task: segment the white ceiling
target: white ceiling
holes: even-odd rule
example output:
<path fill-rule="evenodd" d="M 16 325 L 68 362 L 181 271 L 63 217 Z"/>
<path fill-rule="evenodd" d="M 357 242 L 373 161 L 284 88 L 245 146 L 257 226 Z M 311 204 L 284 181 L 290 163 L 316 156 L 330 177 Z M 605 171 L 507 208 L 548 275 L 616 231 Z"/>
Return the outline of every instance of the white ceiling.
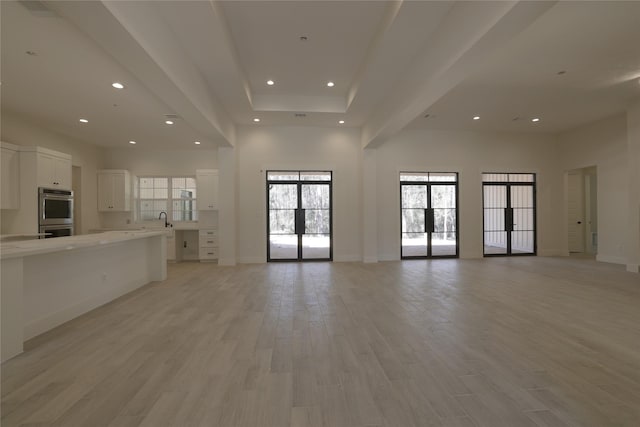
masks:
<path fill-rule="evenodd" d="M 66 135 L 104 146 L 125 146 L 132 138 L 141 146 L 156 148 L 195 148 L 193 140 L 203 141 L 201 147 L 234 144 L 237 125 L 347 126 L 361 128 L 363 145 L 377 146 L 403 128 L 467 129 L 558 132 L 624 111 L 630 102 L 640 98 L 640 2 L 438 2 L 416 1 L 188 1 L 36 2 L 28 5 L 41 11 L 31 12 L 22 2 L 1 1 L 1 84 L 3 110 L 18 113 Z M 164 114 L 177 114 L 180 118 L 174 126 L 164 125 Z M 122 81 L 127 87 L 119 92 L 110 86 L 113 81 Z M 77 122 L 82 116 L 90 120 L 87 125 Z M 328 80 L 336 82 L 332 89 L 325 86 Z M 274 86 L 265 85 L 268 78 L 276 81 Z"/>

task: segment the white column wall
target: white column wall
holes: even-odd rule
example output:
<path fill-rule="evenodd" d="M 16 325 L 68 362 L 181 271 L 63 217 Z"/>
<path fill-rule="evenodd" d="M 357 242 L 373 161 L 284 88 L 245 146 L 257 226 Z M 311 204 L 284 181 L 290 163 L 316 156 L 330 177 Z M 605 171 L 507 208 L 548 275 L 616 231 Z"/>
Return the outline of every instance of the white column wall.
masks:
<path fill-rule="evenodd" d="M 378 232 L 377 209 L 377 149 L 363 149 L 363 171 L 362 178 L 363 210 L 362 214 L 363 232 L 363 261 L 369 263 L 378 261 Z"/>
<path fill-rule="evenodd" d="M 219 258 L 218 265 L 236 265 L 236 260 L 237 223 L 236 220 L 237 205 L 236 192 L 237 172 L 236 147 L 220 147 L 218 150 L 218 174 L 219 172 L 218 207 Z"/>
<path fill-rule="evenodd" d="M 638 102 L 627 111 L 627 147 L 628 155 L 627 157 L 629 174 L 628 179 L 629 186 L 628 190 L 629 204 L 627 258 L 627 270 L 631 272 L 640 272 L 640 102 Z"/>

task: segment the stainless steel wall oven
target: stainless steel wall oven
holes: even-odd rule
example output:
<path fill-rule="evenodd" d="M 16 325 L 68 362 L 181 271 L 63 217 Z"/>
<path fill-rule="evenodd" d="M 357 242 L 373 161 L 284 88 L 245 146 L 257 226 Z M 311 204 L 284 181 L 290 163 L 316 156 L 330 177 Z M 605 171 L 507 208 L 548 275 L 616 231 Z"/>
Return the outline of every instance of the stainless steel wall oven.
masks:
<path fill-rule="evenodd" d="M 39 216 L 39 233 L 49 233 L 44 237 L 60 237 L 73 235 L 73 191 L 45 188 L 39 188 L 38 192 L 39 202 Z"/>

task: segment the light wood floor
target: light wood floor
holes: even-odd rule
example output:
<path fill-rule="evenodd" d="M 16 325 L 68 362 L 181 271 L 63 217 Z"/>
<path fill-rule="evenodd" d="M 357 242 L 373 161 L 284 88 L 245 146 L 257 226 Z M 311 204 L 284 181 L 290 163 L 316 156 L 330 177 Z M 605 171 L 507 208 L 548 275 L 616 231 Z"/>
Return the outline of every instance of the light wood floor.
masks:
<path fill-rule="evenodd" d="M 24 354 L 2 365 L 2 426 L 249 426 L 281 427 L 292 426 L 491 426 L 640 426 L 640 277 L 587 259 L 527 257 L 478 260 L 446 260 L 390 262 L 371 265 L 352 263 L 271 264 L 230 267 L 191 263 L 170 265 L 168 281 L 154 283 L 30 341 Z"/>

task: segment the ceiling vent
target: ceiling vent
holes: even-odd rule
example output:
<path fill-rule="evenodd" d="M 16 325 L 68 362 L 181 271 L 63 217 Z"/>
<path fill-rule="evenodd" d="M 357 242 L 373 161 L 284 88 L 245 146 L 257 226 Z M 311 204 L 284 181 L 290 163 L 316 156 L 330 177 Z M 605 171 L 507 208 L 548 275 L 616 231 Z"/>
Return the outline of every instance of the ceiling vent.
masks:
<path fill-rule="evenodd" d="M 49 9 L 42 1 L 32 0 L 19 0 L 19 3 L 25 7 L 32 15 L 40 17 L 51 17 L 55 16 L 54 12 Z"/>
<path fill-rule="evenodd" d="M 166 120 L 170 120 L 174 121 L 180 119 L 180 117 L 176 114 L 165 114 L 164 116 Z"/>
<path fill-rule="evenodd" d="M 308 115 L 305 113 L 295 113 L 294 116 L 300 118 L 306 117 Z"/>

